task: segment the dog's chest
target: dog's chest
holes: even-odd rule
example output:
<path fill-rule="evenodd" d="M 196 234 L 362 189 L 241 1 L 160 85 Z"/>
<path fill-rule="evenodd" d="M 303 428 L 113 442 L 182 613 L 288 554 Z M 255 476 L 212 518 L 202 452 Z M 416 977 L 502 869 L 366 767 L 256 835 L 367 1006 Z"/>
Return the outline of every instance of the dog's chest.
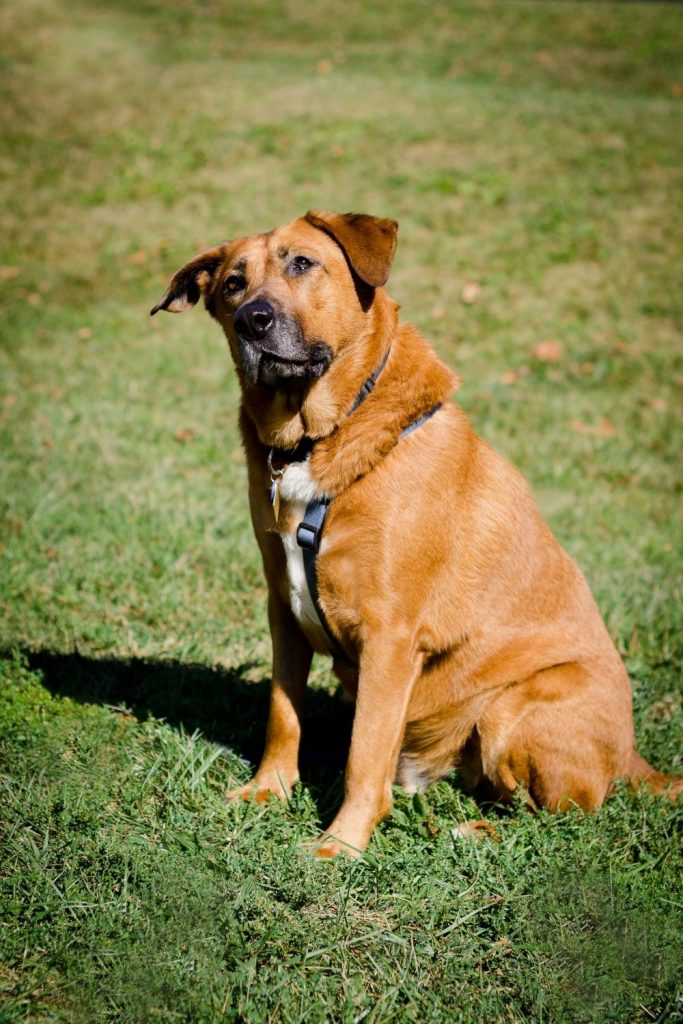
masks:
<path fill-rule="evenodd" d="M 329 653 L 329 642 L 309 590 L 304 567 L 303 552 L 296 539 L 296 531 L 299 523 L 303 520 L 307 504 L 320 495 L 311 478 L 309 463 L 305 462 L 288 465 L 280 482 L 280 501 L 288 503 L 288 520 L 292 525 L 288 531 L 281 534 L 286 559 L 289 588 L 289 600 L 292 611 L 312 646 L 320 653 Z"/>

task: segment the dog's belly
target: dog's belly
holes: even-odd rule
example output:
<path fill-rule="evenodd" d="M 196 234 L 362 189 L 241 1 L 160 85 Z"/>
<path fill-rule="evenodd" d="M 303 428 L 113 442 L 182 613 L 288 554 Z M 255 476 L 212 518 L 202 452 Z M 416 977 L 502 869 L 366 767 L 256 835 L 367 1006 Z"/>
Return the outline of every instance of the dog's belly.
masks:
<path fill-rule="evenodd" d="M 319 653 L 330 653 L 329 641 L 311 597 L 305 574 L 302 550 L 296 541 L 296 531 L 299 523 L 303 520 L 307 503 L 317 497 L 318 493 L 311 479 L 308 462 L 291 464 L 285 472 L 280 485 L 281 499 L 289 504 L 288 519 L 294 526 L 289 532 L 281 534 L 286 559 L 289 588 L 289 600 L 292 611 L 312 647 Z"/>

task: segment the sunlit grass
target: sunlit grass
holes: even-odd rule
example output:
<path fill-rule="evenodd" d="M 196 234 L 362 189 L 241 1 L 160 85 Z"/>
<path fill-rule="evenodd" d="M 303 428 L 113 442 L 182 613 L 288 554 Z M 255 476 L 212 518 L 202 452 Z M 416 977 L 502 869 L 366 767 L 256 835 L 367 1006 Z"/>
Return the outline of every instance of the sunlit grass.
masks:
<path fill-rule="evenodd" d="M 450 779 L 416 801 L 397 792 L 395 814 L 375 833 L 366 862 L 317 866 L 301 855 L 298 844 L 333 817 L 351 712 L 333 698 L 325 662 L 315 664 L 303 762 L 305 781 L 287 807 L 226 807 L 223 789 L 247 778 L 263 742 L 269 657 L 263 582 L 246 503 L 246 472 L 236 427 L 238 397 L 223 338 L 204 313 L 150 320 L 147 315 L 174 269 L 201 246 L 282 223 L 310 207 L 371 212 L 400 220 L 399 250 L 388 290 L 464 379 L 459 398 L 480 432 L 525 473 L 556 533 L 585 570 L 633 680 L 639 750 L 658 765 L 681 769 L 681 384 L 680 238 L 683 226 L 680 51 L 683 11 L 671 3 L 516 2 L 360 4 L 255 2 L 249 5 L 28 1 L 0 13 L 2 148 L 0 155 L 0 648 L 30 658 L 2 662 L 0 709 L 3 813 L 0 817 L 0 1020 L 141 1021 L 647 1021 L 675 1019 L 681 932 L 676 809 L 618 792 L 596 819 L 492 812 L 500 843 L 453 841 L 453 825 L 483 813 Z"/>

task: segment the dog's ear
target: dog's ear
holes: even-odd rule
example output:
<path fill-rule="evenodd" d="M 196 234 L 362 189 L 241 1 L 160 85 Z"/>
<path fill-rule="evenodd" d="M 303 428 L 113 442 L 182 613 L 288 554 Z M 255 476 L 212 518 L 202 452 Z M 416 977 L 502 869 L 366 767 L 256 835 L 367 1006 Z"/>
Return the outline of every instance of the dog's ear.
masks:
<path fill-rule="evenodd" d="M 150 311 L 151 316 L 162 310 L 175 313 L 182 312 L 194 306 L 202 295 L 206 294 L 224 259 L 225 244 L 205 251 L 195 256 L 175 273 L 164 296 Z"/>
<path fill-rule="evenodd" d="M 353 270 L 362 281 L 374 288 L 383 286 L 388 279 L 396 247 L 398 226 L 397 221 L 360 214 L 338 214 L 321 211 L 308 211 L 305 216 L 306 220 L 315 227 L 329 234 L 343 250 Z"/>

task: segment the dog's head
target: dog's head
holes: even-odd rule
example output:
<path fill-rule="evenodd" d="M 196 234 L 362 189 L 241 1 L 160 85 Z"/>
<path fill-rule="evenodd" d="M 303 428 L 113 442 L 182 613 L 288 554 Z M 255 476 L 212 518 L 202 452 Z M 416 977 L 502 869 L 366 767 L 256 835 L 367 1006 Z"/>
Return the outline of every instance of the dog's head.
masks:
<path fill-rule="evenodd" d="M 247 385 L 260 385 L 277 390 L 314 381 L 325 373 L 338 354 L 365 332 L 368 312 L 372 307 L 376 290 L 386 283 L 396 248 L 397 222 L 364 215 L 308 212 L 305 216 L 265 234 L 233 240 L 196 256 L 176 272 L 165 295 L 152 311 L 180 312 L 194 306 L 202 296 L 207 309 L 225 330 L 238 371 Z"/>

